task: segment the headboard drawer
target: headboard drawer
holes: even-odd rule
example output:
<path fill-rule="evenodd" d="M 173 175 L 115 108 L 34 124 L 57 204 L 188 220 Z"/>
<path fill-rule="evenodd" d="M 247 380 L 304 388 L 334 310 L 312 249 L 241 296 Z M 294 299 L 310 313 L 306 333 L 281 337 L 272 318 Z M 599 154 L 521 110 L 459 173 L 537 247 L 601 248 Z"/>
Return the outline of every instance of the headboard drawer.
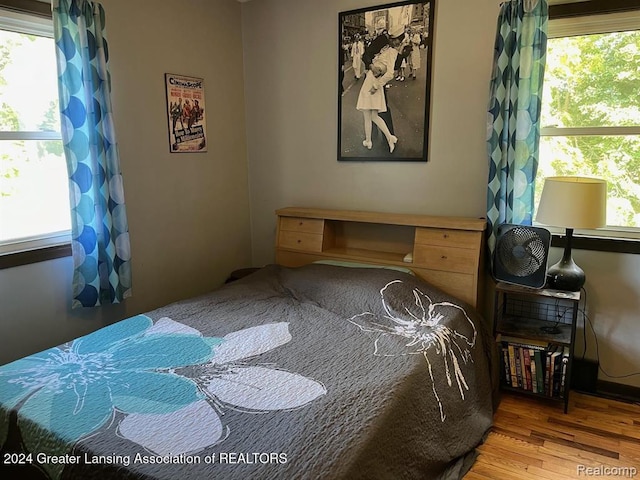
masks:
<path fill-rule="evenodd" d="M 281 230 L 279 236 L 278 244 L 282 248 L 313 252 L 321 252 L 322 248 L 323 236 L 316 234 L 301 232 Z"/>
<path fill-rule="evenodd" d="M 285 217 L 280 218 L 280 226 L 281 230 L 319 234 L 323 234 L 324 223 L 324 219 L 311 219 L 307 218 Z"/>
<path fill-rule="evenodd" d="M 415 243 L 429 245 L 452 246 L 459 248 L 464 248 L 477 250 L 478 246 L 481 241 L 482 233 L 478 232 L 465 231 L 448 229 L 432 228 L 417 228 L 415 235 Z"/>
<path fill-rule="evenodd" d="M 416 245 L 414 249 L 413 260 L 414 264 L 427 268 L 435 270 L 472 274 L 478 270 L 478 260 L 479 256 L 478 252 L 470 249 L 453 247 L 447 247 L 424 245 Z"/>

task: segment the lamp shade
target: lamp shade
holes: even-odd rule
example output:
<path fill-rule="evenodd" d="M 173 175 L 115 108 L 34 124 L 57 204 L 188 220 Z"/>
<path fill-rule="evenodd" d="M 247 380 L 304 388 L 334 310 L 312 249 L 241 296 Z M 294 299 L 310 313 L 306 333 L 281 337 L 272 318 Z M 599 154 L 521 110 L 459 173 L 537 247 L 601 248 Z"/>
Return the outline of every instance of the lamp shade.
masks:
<path fill-rule="evenodd" d="M 564 177 L 546 177 L 536 217 L 537 221 L 542 224 L 573 229 L 586 229 L 602 227 L 606 225 L 606 195 L 607 186 L 605 180 L 594 178 L 571 176 Z"/>

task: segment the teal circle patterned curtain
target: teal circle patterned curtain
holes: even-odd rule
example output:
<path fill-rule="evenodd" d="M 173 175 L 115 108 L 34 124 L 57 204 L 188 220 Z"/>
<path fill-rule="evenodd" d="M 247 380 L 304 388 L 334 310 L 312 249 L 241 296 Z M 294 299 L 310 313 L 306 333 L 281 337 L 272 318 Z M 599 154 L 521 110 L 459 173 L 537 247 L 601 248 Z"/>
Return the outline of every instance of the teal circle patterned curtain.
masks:
<path fill-rule="evenodd" d="M 548 12 L 547 0 L 513 0 L 502 3 L 497 27 L 488 112 L 488 143 L 489 169 L 487 199 L 487 213 L 489 232 L 488 244 L 491 254 L 494 250 L 497 227 L 503 223 L 531 225 L 533 212 L 535 183 L 538 161 L 541 102 L 546 55 Z"/>
<path fill-rule="evenodd" d="M 53 6 L 53 18 L 57 61 L 62 135 L 69 176 L 72 232 L 72 247 L 74 264 L 72 308 L 120 302 L 131 294 L 131 255 L 123 186 L 113 122 L 110 94 L 110 75 L 108 69 L 108 46 L 105 34 L 105 12 L 100 4 L 84 0 L 56 0 Z"/>

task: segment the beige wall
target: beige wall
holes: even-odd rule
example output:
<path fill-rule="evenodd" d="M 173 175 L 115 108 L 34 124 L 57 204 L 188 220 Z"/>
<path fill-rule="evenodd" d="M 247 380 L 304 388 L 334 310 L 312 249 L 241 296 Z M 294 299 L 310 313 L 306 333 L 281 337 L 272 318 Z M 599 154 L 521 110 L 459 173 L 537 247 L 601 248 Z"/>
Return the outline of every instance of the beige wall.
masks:
<path fill-rule="evenodd" d="M 337 21 L 339 12 L 376 5 L 382 2 L 355 0 L 254 0 L 242 5 L 242 17 L 245 69 L 245 97 L 247 101 L 247 144 L 251 193 L 252 243 L 254 263 L 258 265 L 273 261 L 275 223 L 274 210 L 289 205 L 448 215 L 485 216 L 487 165 L 485 142 L 486 108 L 496 22 L 500 0 L 437 0 L 434 45 L 434 67 L 428 163 L 340 163 L 336 161 L 337 143 Z M 640 256 L 577 251 L 574 256 L 587 272 L 588 312 L 598 335 L 602 364 L 607 371 L 616 375 L 640 371 Z M 640 376 L 614 380 L 601 374 L 602 379 L 640 386 Z M 589 335 L 589 356 L 594 356 L 593 336 Z M 553 248 L 551 255 L 554 262 L 561 254 Z"/>
<path fill-rule="evenodd" d="M 273 259 L 274 219 L 273 213 L 276 208 L 292 205 L 430 214 L 481 216 L 485 214 L 487 164 L 484 145 L 487 95 L 495 21 L 499 3 L 495 0 L 468 1 L 462 0 L 441 0 L 436 12 L 433 89 L 428 163 L 356 162 L 337 162 L 337 105 L 338 91 L 337 66 L 338 12 L 377 4 L 353 0 L 254 0 L 243 5 L 243 32 L 246 82 L 248 155 L 250 175 L 254 260 L 260 264 Z"/>
<path fill-rule="evenodd" d="M 132 249 L 133 297 L 118 306 L 69 312 L 71 258 L 65 258 L 0 271 L 0 364 L 63 342 L 130 315 L 149 310 L 172 301 L 202 293 L 220 285 L 232 270 L 250 264 L 250 234 L 245 131 L 240 4 L 234 0 L 189 0 L 188 5 L 172 0 L 101 0 L 106 12 L 112 79 L 113 108 L 124 181 Z M 169 154 L 164 79 L 165 72 L 204 77 L 209 152 L 194 154 Z"/>

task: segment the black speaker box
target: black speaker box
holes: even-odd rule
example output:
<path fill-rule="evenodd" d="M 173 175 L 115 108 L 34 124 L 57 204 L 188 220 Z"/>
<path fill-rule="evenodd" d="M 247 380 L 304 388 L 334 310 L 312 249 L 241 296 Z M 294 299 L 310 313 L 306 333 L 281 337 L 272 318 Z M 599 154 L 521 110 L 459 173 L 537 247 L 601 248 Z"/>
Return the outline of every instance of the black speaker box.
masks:
<path fill-rule="evenodd" d="M 574 359 L 573 363 L 572 363 L 571 388 L 580 391 L 590 393 L 596 393 L 597 389 L 598 370 L 599 366 L 598 362 L 584 359 Z"/>

